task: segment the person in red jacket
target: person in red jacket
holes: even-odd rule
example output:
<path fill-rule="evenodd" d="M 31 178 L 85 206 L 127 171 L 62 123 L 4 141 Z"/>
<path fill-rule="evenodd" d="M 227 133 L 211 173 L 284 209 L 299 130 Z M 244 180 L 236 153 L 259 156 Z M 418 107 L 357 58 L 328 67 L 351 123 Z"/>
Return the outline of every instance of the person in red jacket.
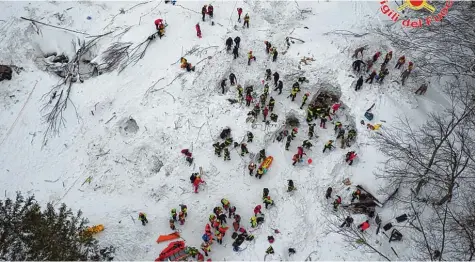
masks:
<path fill-rule="evenodd" d="M 363 232 L 370 227 L 369 221 L 367 219 L 366 221 L 359 225 L 358 228 L 362 229 L 361 230 L 361 232 Z"/>
<path fill-rule="evenodd" d="M 208 14 L 211 19 L 213 18 L 213 7 L 210 3 L 210 5 L 208 5 Z"/>
<path fill-rule="evenodd" d="M 247 94 L 246 97 L 246 106 L 250 106 L 253 99 L 251 95 L 249 94 Z"/>
<path fill-rule="evenodd" d="M 299 154 L 295 154 L 292 159 L 293 161 L 293 165 L 292 163 L 293 167 L 299 160 Z"/>
<path fill-rule="evenodd" d="M 196 176 L 196 177 L 193 183 L 194 188 L 194 192 L 197 193 L 198 193 L 198 191 L 199 185 L 204 183 L 204 181 L 202 180 L 200 176 Z"/>
<path fill-rule="evenodd" d="M 202 37 L 201 32 L 200 25 L 197 23 L 195 27 L 196 27 L 197 37 L 201 38 Z"/>
<path fill-rule="evenodd" d="M 303 152 L 303 147 L 299 146 L 298 148 L 298 152 L 297 153 L 299 157 L 299 160 L 301 160 L 303 156 L 303 155 L 307 155 L 307 154 Z"/>
<path fill-rule="evenodd" d="M 258 213 L 261 214 L 262 214 L 261 209 L 261 205 L 257 205 L 254 209 L 254 213 L 255 217 Z"/>
<path fill-rule="evenodd" d="M 381 54 L 381 52 L 376 52 L 373 57 L 372 60 L 374 62 L 376 62 L 380 56 Z"/>
<path fill-rule="evenodd" d="M 268 115 L 269 111 L 268 107 L 265 107 L 264 111 L 263 109 L 263 114 L 264 118 L 263 122 L 265 122 Z"/>
<path fill-rule="evenodd" d="M 346 156 L 346 162 L 349 162 L 349 165 L 352 165 L 353 161 L 356 157 L 358 155 L 354 152 L 356 151 L 351 151 L 347 153 Z"/>
<path fill-rule="evenodd" d="M 241 17 L 242 11 L 243 11 L 241 7 L 239 8 L 237 8 L 238 15 L 239 17 L 238 18 L 238 22 L 241 22 Z"/>
<path fill-rule="evenodd" d="M 156 27 L 156 30 L 159 30 L 159 26 L 163 24 L 163 19 L 156 19 L 154 23 Z"/>
<path fill-rule="evenodd" d="M 197 261 L 204 261 L 204 256 L 199 252 L 198 251 L 198 256 Z"/>

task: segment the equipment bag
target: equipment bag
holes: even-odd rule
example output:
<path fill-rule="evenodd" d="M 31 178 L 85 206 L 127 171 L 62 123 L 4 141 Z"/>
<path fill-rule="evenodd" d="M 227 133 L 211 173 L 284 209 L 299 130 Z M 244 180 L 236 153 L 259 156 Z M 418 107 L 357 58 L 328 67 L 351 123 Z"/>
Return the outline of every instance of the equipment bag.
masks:
<path fill-rule="evenodd" d="M 374 115 L 370 112 L 365 112 L 364 116 L 370 121 L 373 119 Z"/>

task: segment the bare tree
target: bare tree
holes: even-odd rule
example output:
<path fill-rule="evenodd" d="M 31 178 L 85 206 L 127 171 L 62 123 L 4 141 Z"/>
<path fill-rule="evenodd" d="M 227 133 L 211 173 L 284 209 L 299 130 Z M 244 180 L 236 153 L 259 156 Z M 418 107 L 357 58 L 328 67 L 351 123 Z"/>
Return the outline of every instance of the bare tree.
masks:
<path fill-rule="evenodd" d="M 345 243 L 347 247 L 354 249 L 359 249 L 364 247 L 366 253 L 376 253 L 387 261 L 391 261 L 391 259 L 381 252 L 378 247 L 372 245 L 368 239 L 370 235 L 366 232 L 362 232 L 357 226 L 353 224 L 349 227 L 341 227 L 340 225 L 345 219 L 347 215 L 342 213 L 339 213 L 334 216 L 326 216 L 327 224 L 326 222 L 327 227 L 326 229 L 327 233 L 336 233 L 342 236 Z"/>
<path fill-rule="evenodd" d="M 376 144 L 385 155 L 389 157 L 385 164 L 384 173 L 376 176 L 386 179 L 393 188 L 404 186 L 413 190 L 416 195 L 423 193 L 422 200 L 441 205 L 451 200 L 455 188 L 464 183 L 474 181 L 474 90 L 471 84 L 449 84 L 446 91 L 452 105 L 443 111 L 429 114 L 429 118 L 423 126 L 418 127 L 406 117 L 400 118 L 398 123 L 375 138 Z"/>
<path fill-rule="evenodd" d="M 393 23 L 385 27 L 380 28 L 375 28 L 376 33 L 381 35 L 391 42 L 392 45 L 400 50 L 405 50 L 411 53 L 412 61 L 416 61 L 416 66 L 418 74 L 425 77 L 430 76 L 465 76 L 474 79 L 475 65 L 474 61 L 475 49 L 475 18 L 474 14 L 475 10 L 474 1 L 454 1 L 447 14 L 442 21 L 428 20 L 428 13 L 409 10 L 405 14 L 410 14 L 413 20 L 420 19 L 425 23 L 429 22 L 430 26 L 426 24 L 418 29 L 402 30 L 401 23 Z M 444 7 L 446 1 L 433 1 L 433 4 L 439 5 L 440 9 Z"/>

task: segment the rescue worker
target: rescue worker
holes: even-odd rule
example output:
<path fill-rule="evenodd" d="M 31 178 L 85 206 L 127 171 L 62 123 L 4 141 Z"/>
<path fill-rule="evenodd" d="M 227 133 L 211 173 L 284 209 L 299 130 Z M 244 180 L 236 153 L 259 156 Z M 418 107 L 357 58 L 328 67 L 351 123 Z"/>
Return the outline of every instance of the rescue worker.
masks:
<path fill-rule="evenodd" d="M 401 56 L 398 60 L 395 66 L 395 68 L 401 69 L 400 68 L 405 62 L 405 56 Z"/>
<path fill-rule="evenodd" d="M 311 142 L 308 140 L 304 140 L 302 146 L 307 149 L 309 149 L 313 146 Z"/>
<path fill-rule="evenodd" d="M 300 109 L 302 109 L 306 102 L 310 94 L 308 93 L 304 94 L 304 95 L 302 99 L 302 103 Z"/>
<path fill-rule="evenodd" d="M 389 74 L 389 70 L 387 69 L 380 71 L 378 75 L 378 82 L 381 83 L 382 83 L 385 77 L 385 76 Z"/>
<path fill-rule="evenodd" d="M 187 217 L 187 213 L 188 215 L 187 210 L 187 206 L 183 204 L 178 205 L 180 206 L 181 210 L 181 212 L 183 212 L 185 216 L 186 217 Z"/>
<path fill-rule="evenodd" d="M 268 107 L 265 107 L 263 111 L 263 115 L 264 119 L 263 122 L 265 122 L 268 115 L 269 111 Z"/>
<path fill-rule="evenodd" d="M 362 58 L 363 56 L 363 52 L 365 49 L 365 45 L 364 47 L 360 47 L 355 50 L 353 55 L 352 58 L 358 58 L 358 57 L 359 52 Z"/>
<path fill-rule="evenodd" d="M 219 142 L 217 142 L 213 144 L 213 146 L 215 150 L 215 154 L 219 157 L 221 157 L 221 155 L 222 147 L 221 147 Z"/>
<path fill-rule="evenodd" d="M 235 74 L 231 73 L 230 73 L 229 77 L 230 83 L 233 87 L 234 86 L 236 82 L 236 78 Z"/>
<path fill-rule="evenodd" d="M 235 46 L 237 48 L 239 48 L 240 42 L 241 40 L 239 36 L 238 36 L 234 38 Z"/>
<path fill-rule="evenodd" d="M 196 27 L 196 29 L 197 37 L 201 38 L 202 37 L 201 32 L 200 26 L 198 22 L 195 27 Z"/>
<path fill-rule="evenodd" d="M 169 220 L 169 225 L 172 231 L 173 229 L 175 232 L 176 228 L 174 223 L 176 222 L 172 219 Z"/>
<path fill-rule="evenodd" d="M 341 197 L 337 195 L 336 197 L 338 197 L 334 200 L 333 205 L 334 211 L 337 211 L 337 209 L 341 203 Z"/>
<path fill-rule="evenodd" d="M 264 107 L 266 103 L 266 98 L 267 100 L 266 94 L 261 94 L 260 97 L 260 103 L 261 107 Z M 259 107 L 258 108 L 259 110 Z"/>
<path fill-rule="evenodd" d="M 218 218 L 219 221 L 221 225 L 226 224 L 226 219 L 227 215 L 224 213 L 223 213 L 219 215 Z"/>
<path fill-rule="evenodd" d="M 233 143 L 233 138 L 229 137 L 226 138 L 224 143 L 225 147 L 227 147 Z"/>
<path fill-rule="evenodd" d="M 394 52 L 390 51 L 386 54 L 385 59 L 383 64 L 386 64 L 391 60 L 393 53 Z"/>
<path fill-rule="evenodd" d="M 290 192 L 297 189 L 294 187 L 294 183 L 293 180 L 288 180 L 288 187 L 287 192 Z"/>
<path fill-rule="evenodd" d="M 243 99 L 243 89 L 241 85 L 237 85 L 238 97 L 239 102 L 242 103 Z"/>
<path fill-rule="evenodd" d="M 374 79 L 377 74 L 375 70 L 373 70 L 371 74 L 369 76 L 365 81 L 365 83 L 369 82 L 371 85 Z"/>
<path fill-rule="evenodd" d="M 402 86 L 403 86 L 410 73 L 408 70 L 404 70 L 406 71 L 402 72 L 401 76 Z"/>
<path fill-rule="evenodd" d="M 278 85 L 279 78 L 279 74 L 280 73 L 276 72 L 274 73 L 273 74 L 273 78 L 275 87 L 279 86 Z"/>
<path fill-rule="evenodd" d="M 336 121 L 335 124 L 334 130 L 336 134 L 338 131 L 338 130 L 342 128 L 342 123 L 340 121 Z"/>
<path fill-rule="evenodd" d="M 426 83 L 422 84 L 415 92 L 415 94 L 424 95 L 426 92 L 428 87 Z"/>
<path fill-rule="evenodd" d="M 343 226 L 349 227 L 350 227 L 350 226 L 353 222 L 354 221 L 352 217 L 351 216 L 347 216 L 345 220 L 341 225 L 340 227 L 345 227 Z"/>
<path fill-rule="evenodd" d="M 338 130 L 338 134 L 336 138 L 336 140 L 340 138 L 344 138 L 345 133 L 345 129 L 343 128 L 339 128 Z"/>
<path fill-rule="evenodd" d="M 260 162 L 265 160 L 266 158 L 266 156 L 265 149 L 263 149 L 259 151 L 259 159 L 258 161 Z"/>
<path fill-rule="evenodd" d="M 293 141 L 296 136 L 298 132 L 298 129 L 297 128 L 293 128 L 293 129 L 291 133 L 291 137 Z"/>
<path fill-rule="evenodd" d="M 252 132 L 248 131 L 247 134 L 247 143 L 249 143 L 253 142 L 254 134 L 253 136 Z"/>
<path fill-rule="evenodd" d="M 222 94 L 225 94 L 225 90 L 226 84 L 227 79 L 223 79 L 221 82 Z"/>
<path fill-rule="evenodd" d="M 308 135 L 310 140 L 314 135 L 314 128 L 316 125 L 314 122 L 313 124 L 309 124 Z"/>
<path fill-rule="evenodd" d="M 273 54 L 272 61 L 275 62 L 277 60 L 278 52 L 276 47 L 275 46 L 272 50 L 272 56 Z"/>
<path fill-rule="evenodd" d="M 279 91 L 278 95 L 282 93 L 283 86 L 283 82 L 280 80 L 279 79 L 278 86 L 273 90 L 275 91 L 279 90 Z"/>
<path fill-rule="evenodd" d="M 159 39 L 161 39 L 161 37 L 163 37 L 165 33 L 165 25 L 161 23 L 159 26 L 159 30 L 158 35 L 159 35 Z"/>
<path fill-rule="evenodd" d="M 196 176 L 194 183 L 193 181 L 194 191 L 195 193 L 199 193 L 198 192 L 199 185 L 204 183 L 206 182 L 202 180 L 200 176 Z"/>
<path fill-rule="evenodd" d="M 261 211 L 262 206 L 261 205 L 257 205 L 257 207 L 256 205 L 253 211 L 254 212 L 254 216 L 256 216 L 258 214 L 264 215 L 263 214 Z"/>
<path fill-rule="evenodd" d="M 252 228 L 256 228 L 257 226 L 257 220 L 256 216 L 252 216 L 250 220 L 251 226 Z"/>
<path fill-rule="evenodd" d="M 231 47 L 233 43 L 233 39 L 230 37 L 228 37 L 226 41 L 226 49 L 227 51 L 231 50 Z"/>
<path fill-rule="evenodd" d="M 207 5 L 204 5 L 202 8 L 202 21 L 205 22 L 205 16 L 207 12 Z"/>
<path fill-rule="evenodd" d="M 213 12 L 214 10 L 212 5 L 211 3 L 208 7 L 208 14 L 211 19 L 213 18 Z"/>
<path fill-rule="evenodd" d="M 328 189 L 326 191 L 326 196 L 325 194 L 326 199 L 327 199 L 331 198 L 332 190 L 331 186 L 330 188 L 329 186 Z"/>
<path fill-rule="evenodd" d="M 139 219 L 142 223 L 143 226 L 145 226 L 148 221 L 146 217 L 146 214 L 141 212 L 139 214 Z"/>
<path fill-rule="evenodd" d="M 208 252 L 211 252 L 211 248 L 210 244 L 204 242 L 204 243 L 201 244 L 201 248 L 205 255 L 206 256 L 208 256 Z"/>
<path fill-rule="evenodd" d="M 354 140 L 356 135 L 356 131 L 354 129 L 350 129 L 352 130 L 349 130 L 346 141 L 346 144 L 349 148 L 350 146 L 350 141 L 353 141 Z"/>
<path fill-rule="evenodd" d="M 263 203 L 265 204 L 265 208 L 268 209 L 268 206 L 273 205 L 274 205 L 274 201 L 269 197 L 271 196 L 268 196 L 263 199 Z"/>
<path fill-rule="evenodd" d="M 336 147 L 332 144 L 333 142 L 333 140 L 329 140 L 325 145 L 323 150 L 323 154 L 327 149 L 332 150 L 330 149 L 334 148 Z"/>
<path fill-rule="evenodd" d="M 308 156 L 307 155 L 305 152 L 304 154 L 303 147 L 300 146 L 296 149 L 298 149 L 298 153 L 297 151 L 299 158 L 300 162 L 303 162 L 301 161 L 303 156 L 304 155 Z"/>
<path fill-rule="evenodd" d="M 355 91 L 356 91 L 360 90 L 363 84 L 364 80 L 363 81 L 363 76 L 360 76 L 356 84 Z"/>
<path fill-rule="evenodd" d="M 216 219 L 216 215 L 212 214 L 209 216 L 209 219 L 210 225 L 214 226 L 213 225 Z"/>
<path fill-rule="evenodd" d="M 272 97 L 270 97 L 270 99 L 268 103 L 268 105 L 269 111 L 273 112 L 275 103 L 275 99 Z"/>
<path fill-rule="evenodd" d="M 248 151 L 246 143 L 242 143 L 241 146 L 241 156 L 245 156 L 244 155 L 249 153 L 249 151 Z"/>
<path fill-rule="evenodd" d="M 380 56 L 381 54 L 381 52 L 376 52 L 373 57 L 372 60 L 374 62 L 376 62 Z"/>
<path fill-rule="evenodd" d="M 221 246 L 223 238 L 223 234 L 218 231 L 216 231 L 215 235 L 217 240 L 217 244 L 218 242 Z"/>
<path fill-rule="evenodd" d="M 266 254 L 274 254 L 274 248 L 273 250 L 272 246 L 269 246 L 266 251 Z"/>
<path fill-rule="evenodd" d="M 409 62 L 408 67 L 407 71 L 408 70 L 410 72 L 411 72 L 414 66 L 413 62 Z"/>
<path fill-rule="evenodd" d="M 238 49 L 238 45 L 235 45 L 233 49 L 233 51 L 234 59 L 235 59 L 239 56 Z"/>
<path fill-rule="evenodd" d="M 238 22 L 241 22 L 241 17 L 242 11 L 243 11 L 241 7 L 239 8 L 237 8 L 238 15 L 239 17 L 238 18 Z"/>
<path fill-rule="evenodd" d="M 289 135 L 288 134 L 287 139 L 285 146 L 285 150 L 289 150 L 290 142 L 291 144 L 292 137 L 293 136 Z"/>
<path fill-rule="evenodd" d="M 228 209 L 229 213 L 228 218 L 230 218 L 235 215 L 236 209 L 236 207 L 234 206 L 232 206 Z"/>
<path fill-rule="evenodd" d="M 251 63 L 251 59 L 252 60 L 256 61 L 256 57 L 253 55 L 251 49 L 248 53 L 248 65 L 252 64 Z"/>
<path fill-rule="evenodd" d="M 292 160 L 293 161 L 292 165 L 295 166 L 295 165 L 300 159 L 299 154 L 294 154 Z"/>
<path fill-rule="evenodd" d="M 213 209 L 214 215 L 215 213 L 218 217 L 222 212 L 222 208 L 218 206 Z"/>
<path fill-rule="evenodd" d="M 272 45 L 271 44 L 269 41 L 264 41 L 266 47 L 265 48 L 266 53 L 269 54 L 271 49 L 272 49 Z"/>
<path fill-rule="evenodd" d="M 346 162 L 349 162 L 349 165 L 352 165 L 353 161 L 357 156 L 357 155 L 354 151 L 350 151 L 352 152 L 347 153 L 346 158 Z"/>
<path fill-rule="evenodd" d="M 314 107 L 311 105 L 309 105 L 307 111 L 307 115 L 306 120 L 309 124 L 313 119 L 314 112 Z"/>
<path fill-rule="evenodd" d="M 171 210 L 171 218 L 175 221 L 177 221 L 177 216 L 176 209 L 174 208 L 172 209 Z"/>
<path fill-rule="evenodd" d="M 246 106 L 250 106 L 253 99 L 251 95 L 252 94 L 247 94 L 245 99 L 246 101 Z"/>
<path fill-rule="evenodd" d="M 185 214 L 181 211 L 180 210 L 178 217 L 178 218 L 180 225 L 184 225 L 185 219 Z"/>
<path fill-rule="evenodd" d="M 221 201 L 221 203 L 224 209 L 227 210 L 228 210 L 229 206 L 230 206 L 230 202 L 225 198 L 222 198 Z"/>
<path fill-rule="evenodd" d="M 263 92 L 265 95 L 267 97 L 269 93 L 269 86 L 267 82 L 264 86 Z"/>
<path fill-rule="evenodd" d="M 261 167 L 260 166 L 257 170 L 257 172 L 255 176 L 256 177 L 260 179 L 261 179 L 264 173 L 264 169 Z"/>
<path fill-rule="evenodd" d="M 225 147 L 224 150 L 224 158 L 225 162 L 227 160 L 231 160 L 230 155 L 230 153 L 227 147 Z"/>
<path fill-rule="evenodd" d="M 272 73 L 271 69 L 266 69 L 266 75 L 265 73 L 266 81 L 271 80 L 271 77 Z"/>
<path fill-rule="evenodd" d="M 323 113 L 324 114 L 320 114 L 320 127 L 326 129 L 325 125 L 327 121 L 326 115 Z"/>
<path fill-rule="evenodd" d="M 243 27 L 244 28 L 246 24 L 247 28 L 249 28 L 249 22 L 250 18 L 248 14 L 249 13 L 247 13 L 244 18 L 244 22 Z"/>
<path fill-rule="evenodd" d="M 355 60 L 352 64 L 353 70 L 359 72 L 360 72 L 361 68 L 361 66 L 365 66 L 365 62 L 363 62 L 363 61 L 359 59 L 360 60 Z"/>
<path fill-rule="evenodd" d="M 351 201 L 352 203 L 355 199 L 359 200 L 361 195 L 361 193 L 360 189 L 355 190 L 352 194 L 352 197 Z"/>

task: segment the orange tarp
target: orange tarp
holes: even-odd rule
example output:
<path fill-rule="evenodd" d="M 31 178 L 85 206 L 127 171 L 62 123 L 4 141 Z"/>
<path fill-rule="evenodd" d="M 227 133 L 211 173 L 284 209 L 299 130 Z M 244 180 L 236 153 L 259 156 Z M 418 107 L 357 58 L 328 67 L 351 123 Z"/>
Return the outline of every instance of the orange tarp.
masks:
<path fill-rule="evenodd" d="M 104 226 L 101 224 L 97 225 L 91 227 L 89 227 L 85 230 L 88 234 L 89 233 L 95 234 L 100 232 L 104 230 Z"/>
<path fill-rule="evenodd" d="M 156 241 L 158 243 L 159 243 L 175 239 L 180 238 L 180 234 L 177 232 L 172 233 L 167 235 L 160 235 Z"/>

